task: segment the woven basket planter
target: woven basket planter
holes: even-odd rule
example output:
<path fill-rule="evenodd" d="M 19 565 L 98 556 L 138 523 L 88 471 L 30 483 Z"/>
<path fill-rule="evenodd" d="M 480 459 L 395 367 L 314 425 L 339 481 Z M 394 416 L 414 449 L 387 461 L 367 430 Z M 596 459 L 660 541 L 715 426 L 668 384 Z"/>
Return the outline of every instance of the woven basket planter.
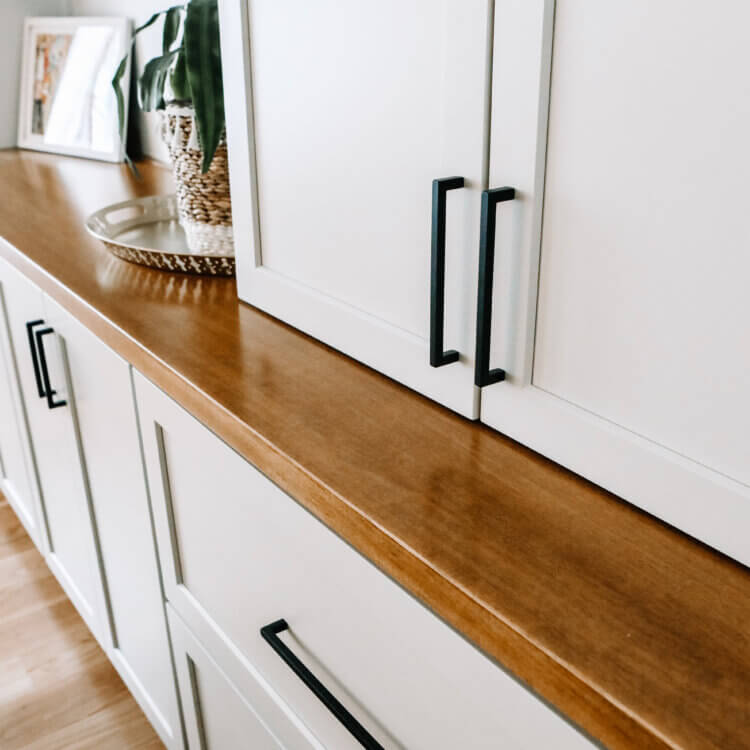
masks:
<path fill-rule="evenodd" d="M 225 137 L 220 144 L 207 173 L 201 174 L 202 153 L 199 142 L 192 108 L 169 105 L 162 115 L 161 134 L 170 154 L 176 186 L 179 220 L 185 231 L 190 249 L 201 254 L 227 254 L 233 250 L 233 244 L 227 149 Z"/>

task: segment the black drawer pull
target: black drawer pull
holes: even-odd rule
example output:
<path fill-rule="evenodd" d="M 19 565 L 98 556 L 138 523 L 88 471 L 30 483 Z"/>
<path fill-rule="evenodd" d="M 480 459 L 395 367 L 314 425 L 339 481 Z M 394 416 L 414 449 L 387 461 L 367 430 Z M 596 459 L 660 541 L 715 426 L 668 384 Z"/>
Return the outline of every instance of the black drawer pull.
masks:
<path fill-rule="evenodd" d="M 451 177 L 434 180 L 432 184 L 432 222 L 431 245 L 431 299 L 430 322 L 430 366 L 439 367 L 458 361 L 459 353 L 455 350 L 444 350 L 445 275 L 446 211 L 446 191 L 464 187 L 464 177 Z"/>
<path fill-rule="evenodd" d="M 506 374 L 502 368 L 490 369 L 490 352 L 492 317 L 492 304 L 496 223 L 496 207 L 498 203 L 513 200 L 515 196 L 515 188 L 503 187 L 491 190 L 485 190 L 482 195 L 481 211 L 480 248 L 478 281 L 475 371 L 475 385 L 481 387 L 502 381 Z"/>
<path fill-rule="evenodd" d="M 36 345 L 34 337 L 34 327 L 45 324 L 43 320 L 34 320 L 26 323 L 26 327 L 33 367 L 38 394 L 40 398 L 44 398 L 46 394 L 44 390 L 39 364 Z"/>
<path fill-rule="evenodd" d="M 260 634 L 292 670 L 341 723 L 357 740 L 361 745 L 369 750 L 385 750 L 357 720 L 328 690 L 279 638 L 278 634 L 289 629 L 288 624 L 283 618 L 259 629 Z"/>
<path fill-rule="evenodd" d="M 49 334 L 55 333 L 53 329 L 48 327 L 35 332 L 40 367 L 44 390 L 46 395 L 48 408 L 52 409 L 64 406 L 68 403 L 65 400 L 55 401 L 53 397 L 58 392 L 51 388 L 48 368 L 44 346 L 43 337 Z"/>

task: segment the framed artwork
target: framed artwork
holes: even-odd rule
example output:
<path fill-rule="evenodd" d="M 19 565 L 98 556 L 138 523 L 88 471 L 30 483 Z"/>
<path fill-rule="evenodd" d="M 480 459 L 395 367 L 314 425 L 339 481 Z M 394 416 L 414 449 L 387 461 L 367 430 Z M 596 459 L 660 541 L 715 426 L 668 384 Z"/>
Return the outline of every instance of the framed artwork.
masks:
<path fill-rule="evenodd" d="M 25 19 L 19 102 L 18 147 L 118 162 L 124 159 L 124 147 L 118 129 L 117 104 L 111 81 L 122 58 L 129 55 L 132 25 L 127 18 L 39 17 Z M 128 86 L 124 85 L 125 120 L 127 124 Z M 123 81 L 129 81 L 129 59 Z"/>

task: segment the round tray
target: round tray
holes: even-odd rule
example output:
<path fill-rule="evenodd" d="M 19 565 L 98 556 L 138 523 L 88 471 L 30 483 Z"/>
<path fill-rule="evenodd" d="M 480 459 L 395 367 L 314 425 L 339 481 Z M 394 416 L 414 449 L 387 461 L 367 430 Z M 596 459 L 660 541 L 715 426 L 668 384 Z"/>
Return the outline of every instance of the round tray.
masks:
<path fill-rule="evenodd" d="M 166 271 L 215 276 L 233 276 L 235 272 L 234 254 L 221 251 L 215 253 L 190 251 L 185 233 L 178 220 L 176 195 L 142 197 L 111 205 L 101 209 L 90 216 L 85 223 L 86 229 L 95 237 L 102 241 L 114 255 L 127 261 Z"/>

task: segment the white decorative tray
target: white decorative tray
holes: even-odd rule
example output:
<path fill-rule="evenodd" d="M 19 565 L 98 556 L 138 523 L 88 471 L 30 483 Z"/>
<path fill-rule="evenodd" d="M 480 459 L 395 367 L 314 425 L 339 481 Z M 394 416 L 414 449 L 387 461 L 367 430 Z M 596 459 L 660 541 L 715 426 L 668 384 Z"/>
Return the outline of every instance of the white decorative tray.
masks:
<path fill-rule="evenodd" d="M 191 251 L 184 231 L 178 220 L 176 196 L 172 195 L 142 197 L 111 205 L 97 211 L 87 219 L 85 226 L 92 235 L 102 241 L 114 255 L 127 261 L 167 271 L 216 276 L 233 276 L 235 272 L 234 254 L 225 250 L 210 252 L 203 247 L 199 253 Z"/>

